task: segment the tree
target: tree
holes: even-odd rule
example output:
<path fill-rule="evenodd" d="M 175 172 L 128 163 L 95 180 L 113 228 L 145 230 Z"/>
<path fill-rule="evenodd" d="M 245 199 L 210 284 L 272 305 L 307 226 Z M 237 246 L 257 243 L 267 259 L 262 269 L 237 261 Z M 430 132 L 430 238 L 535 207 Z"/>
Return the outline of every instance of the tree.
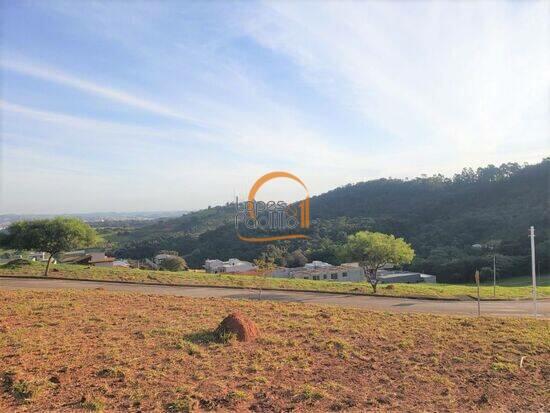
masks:
<path fill-rule="evenodd" d="M 79 248 L 95 246 L 102 240 L 89 225 L 78 219 L 74 218 L 60 218 L 28 221 L 22 221 L 14 223 L 8 227 L 7 231 L 0 240 L 0 245 L 6 248 L 43 251 L 50 254 L 47 263 L 44 276 L 47 276 L 52 258 L 57 254 Z"/>
<path fill-rule="evenodd" d="M 178 256 L 172 256 L 174 257 L 169 257 L 162 260 L 160 267 L 162 270 L 175 271 L 179 271 L 186 270 L 188 267 L 186 261 L 182 258 Z"/>
<path fill-rule="evenodd" d="M 378 280 L 377 273 L 380 268 L 386 264 L 390 263 L 396 265 L 410 263 L 414 257 L 414 251 L 410 245 L 401 238 L 396 238 L 392 235 L 365 231 L 361 231 L 353 235 L 349 236 L 347 242 L 343 247 L 345 257 L 350 260 L 357 261 L 363 270 L 375 293 L 377 288 Z"/>
<path fill-rule="evenodd" d="M 307 259 L 306 257 L 300 249 L 298 249 L 288 254 L 287 255 L 286 259 L 287 263 L 287 266 L 293 268 L 302 267 L 307 263 Z"/>

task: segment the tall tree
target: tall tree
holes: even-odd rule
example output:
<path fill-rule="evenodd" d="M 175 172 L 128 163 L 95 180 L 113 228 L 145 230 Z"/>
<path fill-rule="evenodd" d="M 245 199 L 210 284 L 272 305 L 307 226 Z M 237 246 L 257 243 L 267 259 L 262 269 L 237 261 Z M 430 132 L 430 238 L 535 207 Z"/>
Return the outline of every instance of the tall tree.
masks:
<path fill-rule="evenodd" d="M 389 263 L 397 265 L 410 263 L 414 257 L 414 251 L 410 245 L 401 238 L 396 238 L 392 235 L 365 231 L 362 231 L 348 237 L 347 243 L 344 245 L 343 252 L 346 258 L 357 262 L 363 270 L 375 293 L 379 279 L 377 275 L 380 268 Z"/>
<path fill-rule="evenodd" d="M 97 245 L 101 240 L 95 231 L 89 225 L 78 219 L 74 218 L 60 218 L 40 220 L 26 221 L 22 221 L 14 223 L 8 227 L 7 231 L 0 240 L 0 245 L 6 248 L 28 250 L 35 250 L 50 253 L 44 274 L 47 277 L 51 261 L 56 254 L 65 251 L 69 251 L 78 248 L 89 247 Z"/>

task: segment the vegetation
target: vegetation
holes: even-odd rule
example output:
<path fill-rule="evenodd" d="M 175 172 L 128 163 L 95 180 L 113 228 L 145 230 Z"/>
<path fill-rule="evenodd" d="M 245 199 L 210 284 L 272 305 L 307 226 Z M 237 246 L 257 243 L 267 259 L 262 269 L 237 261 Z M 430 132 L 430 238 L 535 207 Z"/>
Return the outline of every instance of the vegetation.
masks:
<path fill-rule="evenodd" d="M 190 298 L 90 291 L 22 291 L 0 291 L 0 378 L 4 376 L 6 391 L 0 392 L 0 411 L 53 411 L 82 408 L 94 411 L 351 411 L 544 411 L 550 403 L 548 391 L 548 365 L 550 361 L 550 331 L 548 321 L 531 319 L 454 317 L 417 314 L 398 314 L 292 303 Z M 213 339 L 213 331 L 223 318 L 233 311 L 240 311 L 255 322 L 260 330 L 260 337 L 254 342 L 244 344 L 229 340 L 224 343 Z"/>
<path fill-rule="evenodd" d="M 348 237 L 348 240 L 343 249 L 343 253 L 348 260 L 357 261 L 364 271 L 373 289 L 374 293 L 376 293 L 379 280 L 377 276 L 379 269 L 385 265 L 390 263 L 394 265 L 409 264 L 414 257 L 414 251 L 404 240 L 393 236 L 380 233 L 374 233 L 366 231 L 362 231 Z"/>
<path fill-rule="evenodd" d="M 79 265 L 57 264 L 55 268 L 55 276 L 59 278 L 119 281 L 181 285 L 224 286 L 242 288 L 258 288 L 260 283 L 263 289 L 272 289 L 312 291 L 319 291 L 354 294 L 372 294 L 372 289 L 368 283 L 324 281 L 259 277 L 251 275 L 209 274 L 202 271 L 166 272 L 124 268 L 113 268 L 87 267 Z M 380 286 L 376 295 L 402 297 L 457 298 L 477 297 L 475 284 L 460 285 L 419 283 L 421 284 L 392 284 Z M 527 298 L 531 296 L 530 281 L 520 286 L 497 286 L 494 298 L 492 283 L 481 287 L 481 299 L 504 299 Z M 0 265 L 0 276 L 12 276 L 41 275 L 44 270 L 44 264 L 34 263 L 23 269 Z M 541 298 L 550 297 L 550 277 L 540 279 L 538 293 Z"/>
<path fill-rule="evenodd" d="M 188 269 L 188 267 L 186 261 L 182 258 L 178 256 L 174 256 L 163 259 L 160 265 L 161 270 L 176 271 L 180 271 Z"/>
<path fill-rule="evenodd" d="M 413 179 L 381 179 L 344 186 L 311 199 L 311 226 L 308 240 L 279 242 L 273 245 L 280 251 L 301 251 L 308 259 L 339 263 L 338 245 L 345 243 L 348 236 L 360 231 L 382 232 L 406 239 L 415 251 L 415 260 L 405 268 L 436 275 L 441 282 L 455 283 L 472 282 L 475 269 L 492 268 L 493 256 L 496 255 L 498 277 L 523 275 L 530 270 L 528 227 L 534 225 L 537 231 L 538 266 L 543 274 L 550 272 L 550 228 L 547 204 L 549 195 L 550 158 L 535 165 L 503 164 L 499 167 L 491 165 L 477 170 L 467 169 L 451 178 L 440 175 L 418 177 Z M 265 245 L 241 242 L 236 238 L 233 220 L 235 215 L 234 206 L 228 204 L 141 227 L 133 231 L 127 228 L 124 236 L 109 236 L 110 240 L 116 245 L 116 254 L 121 257 L 139 258 L 152 256 L 162 249 L 177 249 L 192 268 L 200 268 L 207 257 L 225 259 L 236 257 L 250 261 L 268 251 Z M 486 270 L 482 276 L 483 281 L 493 277 Z M 483 248 L 471 248 L 475 244 L 480 244 Z"/>
<path fill-rule="evenodd" d="M 59 218 L 17 222 L 9 226 L 6 233 L 0 235 L 0 246 L 4 248 L 31 250 L 49 253 L 49 257 L 45 268 L 44 275 L 48 275 L 50 264 L 54 256 L 62 252 L 84 247 L 90 247 L 96 245 L 100 240 L 95 231 L 89 225 L 78 219 L 58 217 Z"/>

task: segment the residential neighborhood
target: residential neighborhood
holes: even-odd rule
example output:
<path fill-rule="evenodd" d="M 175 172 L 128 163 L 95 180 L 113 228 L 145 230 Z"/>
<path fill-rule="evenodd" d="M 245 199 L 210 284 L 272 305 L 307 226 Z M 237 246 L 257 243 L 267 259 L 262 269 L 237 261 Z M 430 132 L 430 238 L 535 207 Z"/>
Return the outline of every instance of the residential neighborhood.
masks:
<path fill-rule="evenodd" d="M 392 0 L 207 0 L 0 0 L 0 413 L 550 413 L 550 0 Z"/>

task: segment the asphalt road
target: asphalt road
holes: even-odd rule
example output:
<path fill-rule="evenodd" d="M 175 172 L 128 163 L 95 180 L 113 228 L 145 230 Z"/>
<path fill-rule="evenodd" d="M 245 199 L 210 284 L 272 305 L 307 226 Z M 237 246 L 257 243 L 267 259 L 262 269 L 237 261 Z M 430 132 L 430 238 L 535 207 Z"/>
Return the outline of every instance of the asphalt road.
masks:
<path fill-rule="evenodd" d="M 477 315 L 477 301 L 451 301 L 382 297 L 362 296 L 343 294 L 331 294 L 310 292 L 269 291 L 263 290 L 262 299 L 275 301 L 307 303 L 397 312 L 416 312 L 440 314 Z M 37 290 L 52 289 L 99 289 L 110 291 L 136 292 L 140 293 L 194 297 L 214 297 L 230 299 L 258 299 L 258 291 L 243 289 L 199 287 L 169 286 L 164 286 L 107 282 L 41 279 L 7 278 L 0 278 L 0 289 L 8 290 L 27 289 Z M 516 301 L 481 301 L 481 315 L 502 316 L 533 316 L 533 302 L 528 300 Z M 539 317 L 550 318 L 550 300 L 539 300 L 538 305 Z"/>

